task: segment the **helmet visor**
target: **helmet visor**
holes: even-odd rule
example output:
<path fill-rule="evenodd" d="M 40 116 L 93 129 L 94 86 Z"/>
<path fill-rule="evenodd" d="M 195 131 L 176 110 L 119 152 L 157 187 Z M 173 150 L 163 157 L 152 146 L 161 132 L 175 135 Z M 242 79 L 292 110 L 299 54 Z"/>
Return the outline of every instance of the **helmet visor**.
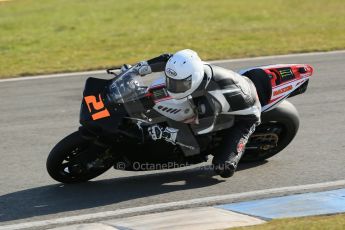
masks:
<path fill-rule="evenodd" d="M 171 78 L 171 77 L 166 76 L 166 86 L 168 91 L 174 93 L 183 93 L 190 89 L 191 89 L 192 83 L 192 77 L 190 74 L 190 76 L 184 79 L 179 80 Z"/>

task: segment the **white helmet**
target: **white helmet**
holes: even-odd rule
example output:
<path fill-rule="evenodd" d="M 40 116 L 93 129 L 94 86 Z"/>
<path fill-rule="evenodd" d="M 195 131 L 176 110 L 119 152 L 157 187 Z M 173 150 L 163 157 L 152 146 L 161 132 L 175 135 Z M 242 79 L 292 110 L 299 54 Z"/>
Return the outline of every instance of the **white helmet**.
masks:
<path fill-rule="evenodd" d="M 196 52 L 190 49 L 186 49 L 177 52 L 169 59 L 167 63 L 165 68 L 166 82 L 167 89 L 172 98 L 177 99 L 181 99 L 186 97 L 193 93 L 197 89 L 201 83 L 203 79 L 204 75 L 204 70 L 203 63 Z"/>

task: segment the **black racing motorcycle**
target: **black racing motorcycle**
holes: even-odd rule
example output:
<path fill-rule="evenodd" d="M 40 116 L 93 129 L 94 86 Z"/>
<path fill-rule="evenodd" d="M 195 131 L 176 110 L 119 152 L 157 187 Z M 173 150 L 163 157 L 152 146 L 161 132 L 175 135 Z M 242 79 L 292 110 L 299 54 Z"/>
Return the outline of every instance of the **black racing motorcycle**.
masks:
<path fill-rule="evenodd" d="M 156 80 L 149 86 L 142 84 L 139 76 L 129 69 L 119 74 L 117 69 L 108 69 L 107 73 L 112 76 L 109 80 L 88 77 L 84 89 L 80 112 L 80 129 L 63 139 L 51 150 L 46 163 L 48 173 L 55 180 L 64 183 L 75 183 L 88 181 L 102 174 L 112 167 L 119 170 L 137 171 L 166 169 L 186 166 L 205 162 L 222 139 L 222 128 L 208 133 L 201 133 L 202 125 L 189 125 L 189 131 L 193 133 L 200 148 L 198 152 L 185 151 L 192 147 L 177 142 L 171 143 L 165 135 L 170 136 L 176 134 L 176 130 L 163 133 L 160 139 L 153 140 L 147 130 L 156 124 L 166 128 L 172 119 L 179 120 L 184 119 L 184 114 L 190 116 L 190 109 L 187 104 L 181 105 L 175 102 L 169 95 L 166 89 L 164 76 Z M 298 131 L 299 123 L 299 118 L 296 108 L 285 99 L 305 92 L 313 70 L 311 66 L 303 64 L 291 64 L 256 67 L 239 72 L 250 78 L 255 84 L 262 107 L 262 122 L 249 139 L 241 162 L 261 161 L 273 156 L 285 148 L 293 139 Z M 227 123 L 233 117 L 226 117 Z"/>

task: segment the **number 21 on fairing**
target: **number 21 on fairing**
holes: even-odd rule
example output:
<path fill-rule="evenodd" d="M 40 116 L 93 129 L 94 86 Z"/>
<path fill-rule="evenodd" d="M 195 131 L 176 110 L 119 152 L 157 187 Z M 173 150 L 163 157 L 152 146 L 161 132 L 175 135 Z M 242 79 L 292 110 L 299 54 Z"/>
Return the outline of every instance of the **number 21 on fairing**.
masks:
<path fill-rule="evenodd" d="M 86 103 L 89 111 L 92 115 L 92 119 L 95 120 L 96 120 L 111 116 L 109 112 L 105 107 L 100 94 L 99 95 L 98 102 L 97 99 L 95 96 L 88 96 L 84 97 Z M 94 110 L 96 110 L 96 113 L 92 114 L 92 107 L 93 107 Z M 91 108 L 91 104 L 92 106 Z"/>

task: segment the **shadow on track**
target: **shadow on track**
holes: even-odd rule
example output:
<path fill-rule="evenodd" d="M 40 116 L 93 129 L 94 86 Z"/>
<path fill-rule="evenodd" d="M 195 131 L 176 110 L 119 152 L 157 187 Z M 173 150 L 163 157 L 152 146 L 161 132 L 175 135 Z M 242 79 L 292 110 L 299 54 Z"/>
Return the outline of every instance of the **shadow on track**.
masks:
<path fill-rule="evenodd" d="M 58 184 L 40 187 L 16 192 L 0 196 L 0 222 L 10 221 L 38 216 L 98 207 L 112 204 L 139 198 L 148 197 L 180 190 L 188 190 L 210 186 L 226 181 L 215 175 L 211 169 L 207 168 L 201 169 L 200 167 L 185 170 L 159 173 L 156 172 L 151 174 L 87 182 L 82 184 L 66 185 Z M 262 162 L 258 163 L 251 163 L 241 164 L 238 170 L 243 170 L 249 168 L 258 166 L 267 162 Z M 184 181 L 184 183 L 174 183 L 179 181 Z"/>

